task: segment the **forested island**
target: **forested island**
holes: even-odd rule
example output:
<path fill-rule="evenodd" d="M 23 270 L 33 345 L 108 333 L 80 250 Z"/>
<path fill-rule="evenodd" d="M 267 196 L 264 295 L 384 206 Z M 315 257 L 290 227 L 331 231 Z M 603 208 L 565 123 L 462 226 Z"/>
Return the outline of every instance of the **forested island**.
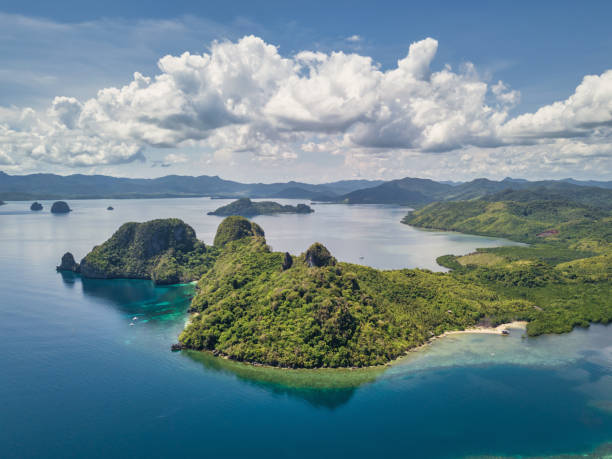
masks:
<path fill-rule="evenodd" d="M 446 331 L 463 329 L 477 325 L 493 326 L 515 320 L 528 320 L 527 334 L 558 333 L 594 322 L 608 323 L 612 319 L 611 286 L 610 212 L 569 202 L 565 207 L 555 203 L 479 200 L 470 202 L 434 204 L 408 215 L 403 222 L 419 226 L 466 230 L 464 225 L 472 225 L 473 233 L 504 236 L 533 243 L 530 247 L 490 248 L 465 257 L 445 256 L 438 261 L 453 270 L 449 273 L 435 273 L 422 269 L 380 270 L 338 261 L 323 245 L 316 243 L 300 255 L 272 251 L 266 242 L 263 229 L 243 217 L 233 216 L 221 221 L 212 247 L 197 240 L 194 230 L 179 219 L 124 224 L 107 242 L 94 248 L 76 268 L 84 277 L 127 277 L 150 279 L 159 284 L 198 280 L 197 291 L 190 308 L 192 318 L 179 338 L 179 348 L 207 351 L 239 361 L 291 368 L 360 367 L 385 364 Z"/>
<path fill-rule="evenodd" d="M 208 215 L 225 216 L 230 216 L 234 215 L 247 217 L 251 217 L 259 215 L 270 215 L 283 213 L 306 214 L 314 212 L 312 208 L 304 204 L 297 204 L 296 206 L 288 205 L 284 205 L 271 201 L 264 201 L 256 202 L 252 201 L 248 198 L 241 198 L 227 205 L 220 207 L 214 211 L 208 213 Z"/>

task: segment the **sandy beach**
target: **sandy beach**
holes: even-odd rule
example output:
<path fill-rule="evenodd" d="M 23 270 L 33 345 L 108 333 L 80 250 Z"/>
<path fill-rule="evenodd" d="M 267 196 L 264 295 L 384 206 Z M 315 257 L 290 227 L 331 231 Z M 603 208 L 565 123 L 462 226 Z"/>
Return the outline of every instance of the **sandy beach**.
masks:
<path fill-rule="evenodd" d="M 477 327 L 469 328 L 462 330 L 448 331 L 437 337 L 438 338 L 450 335 L 456 334 L 471 333 L 494 334 L 502 334 L 502 330 L 517 329 L 526 329 L 527 321 L 514 321 L 506 324 L 502 324 L 496 327 Z"/>

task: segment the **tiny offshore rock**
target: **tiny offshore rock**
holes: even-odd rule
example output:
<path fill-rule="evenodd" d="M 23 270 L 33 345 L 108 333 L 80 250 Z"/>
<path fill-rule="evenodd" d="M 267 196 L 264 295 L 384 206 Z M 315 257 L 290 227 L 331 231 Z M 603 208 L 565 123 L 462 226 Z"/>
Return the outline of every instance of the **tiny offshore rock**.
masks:
<path fill-rule="evenodd" d="M 54 202 L 51 208 L 51 213 L 62 214 L 71 212 L 71 210 L 68 204 L 64 201 L 57 201 L 55 202 Z"/>
<path fill-rule="evenodd" d="M 67 252 L 62 256 L 60 265 L 56 267 L 56 271 L 69 271 L 77 273 L 81 270 L 79 264 L 75 261 L 74 257 L 71 252 Z"/>

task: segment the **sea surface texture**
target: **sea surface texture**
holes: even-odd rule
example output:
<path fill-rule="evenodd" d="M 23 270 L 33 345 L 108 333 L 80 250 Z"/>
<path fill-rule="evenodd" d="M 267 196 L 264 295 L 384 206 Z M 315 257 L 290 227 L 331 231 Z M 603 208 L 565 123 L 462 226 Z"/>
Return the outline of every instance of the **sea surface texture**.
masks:
<path fill-rule="evenodd" d="M 611 454 L 612 428 L 612 327 L 596 325 L 564 335 L 525 338 L 521 329 L 512 330 L 509 337 L 477 334 L 451 335 L 413 353 L 390 367 L 355 371 L 291 371 L 254 367 L 193 352 L 172 353 L 169 349 L 184 325 L 194 285 L 154 287 L 148 280 L 92 280 L 54 271 L 63 253 L 70 250 L 78 261 L 95 245 L 104 241 L 124 222 L 178 216 L 194 227 L 199 238 L 210 244 L 221 218 L 205 214 L 231 201 L 199 199 L 69 201 L 73 212 L 65 215 L 50 215 L 50 202 L 43 202 L 44 212 L 29 212 L 29 202 L 12 202 L 0 208 L 0 458 L 218 457 L 229 458 L 296 458 L 360 457 L 439 458 L 508 456 L 533 457 L 591 453 L 594 458 Z M 388 269 L 415 267 L 439 270 L 434 258 L 445 253 L 464 254 L 477 248 L 510 243 L 504 240 L 449 233 L 420 231 L 401 224 L 406 208 L 381 206 L 314 205 L 314 214 L 256 217 L 273 249 L 300 254 L 314 241 L 323 242 L 338 259 Z M 278 200 L 296 205 L 301 200 Z"/>

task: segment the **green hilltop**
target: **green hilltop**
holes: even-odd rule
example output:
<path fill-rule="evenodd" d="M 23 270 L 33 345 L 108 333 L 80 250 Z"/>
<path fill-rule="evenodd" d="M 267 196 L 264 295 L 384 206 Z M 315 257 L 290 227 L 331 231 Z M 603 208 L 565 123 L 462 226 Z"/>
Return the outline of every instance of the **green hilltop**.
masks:
<path fill-rule="evenodd" d="M 178 219 L 159 219 L 143 223 L 130 222 L 122 225 L 109 240 L 96 247 L 84 257 L 77 269 L 84 277 L 95 278 L 125 278 L 150 279 L 159 284 L 171 284 L 197 280 L 213 263 L 216 252 L 215 248 L 207 246 L 196 238 L 194 229 Z"/>

